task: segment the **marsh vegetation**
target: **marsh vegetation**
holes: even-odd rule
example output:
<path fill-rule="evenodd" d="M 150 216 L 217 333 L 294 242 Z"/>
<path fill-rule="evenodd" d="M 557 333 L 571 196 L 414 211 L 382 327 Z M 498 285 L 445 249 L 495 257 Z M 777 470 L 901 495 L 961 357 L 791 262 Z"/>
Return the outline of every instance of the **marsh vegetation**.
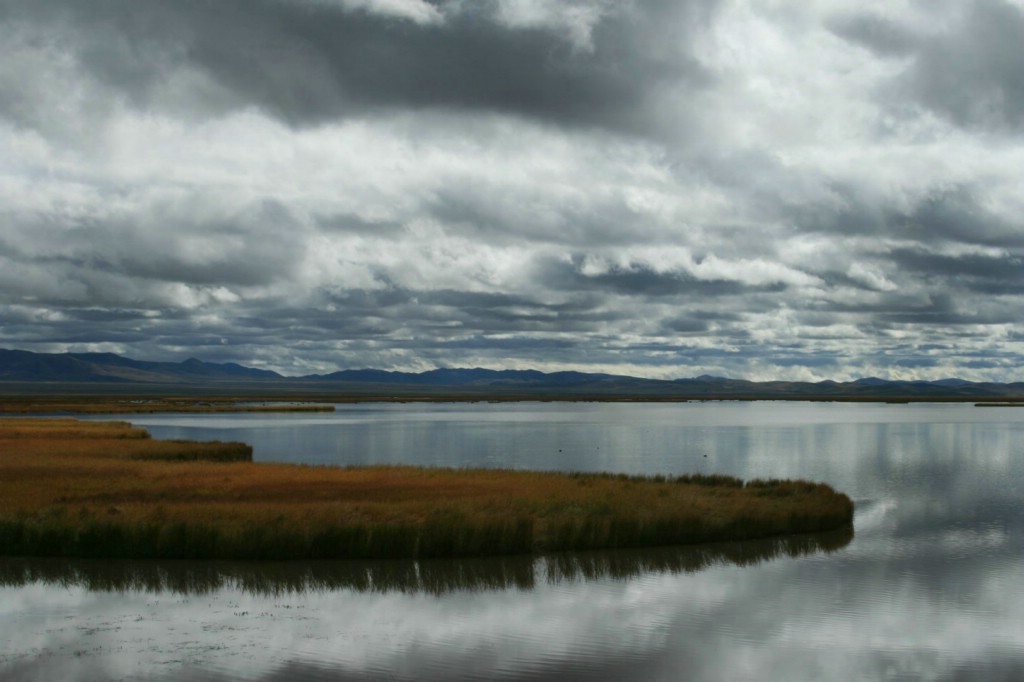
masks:
<path fill-rule="evenodd" d="M 141 558 L 285 559 L 402 558 L 508 554 L 732 541 L 835 529 L 851 524 L 854 504 L 825 484 L 788 480 L 743 481 L 728 476 L 645 476 L 392 466 L 345 468 L 252 463 L 250 447 L 241 443 L 161 441 L 125 422 L 83 422 L 71 419 L 0 419 L 0 553 L 10 555 Z"/>

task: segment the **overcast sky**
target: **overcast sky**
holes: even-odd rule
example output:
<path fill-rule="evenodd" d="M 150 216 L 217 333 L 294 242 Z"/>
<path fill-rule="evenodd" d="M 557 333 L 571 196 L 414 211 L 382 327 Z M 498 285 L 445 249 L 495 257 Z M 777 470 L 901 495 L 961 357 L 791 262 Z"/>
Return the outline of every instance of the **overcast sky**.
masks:
<path fill-rule="evenodd" d="M 706 373 L 755 379 L 944 378 L 1024 380 L 1024 0 L 450 0 L 0 0 L 0 347 L 42 351 L 113 351 L 140 359 L 234 361 L 296 375 L 361 367 L 416 370 L 445 366 L 586 370 L 672 378 Z"/>

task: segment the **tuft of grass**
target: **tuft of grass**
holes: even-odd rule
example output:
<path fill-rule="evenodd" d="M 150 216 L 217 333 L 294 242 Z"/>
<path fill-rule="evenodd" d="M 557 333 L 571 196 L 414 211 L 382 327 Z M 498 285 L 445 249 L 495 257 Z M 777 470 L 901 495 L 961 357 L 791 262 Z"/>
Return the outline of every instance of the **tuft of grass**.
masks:
<path fill-rule="evenodd" d="M 852 523 L 853 502 L 827 485 L 802 481 L 744 481 L 726 476 L 628 476 L 623 474 L 531 472 L 486 469 L 440 469 L 405 466 L 333 468 L 251 463 L 251 449 L 246 444 L 155 440 L 125 422 L 82 422 L 66 419 L 0 419 L 0 554 L 108 558 L 330 559 L 353 558 L 416 558 L 507 554 L 731 541 L 828 530 Z"/>

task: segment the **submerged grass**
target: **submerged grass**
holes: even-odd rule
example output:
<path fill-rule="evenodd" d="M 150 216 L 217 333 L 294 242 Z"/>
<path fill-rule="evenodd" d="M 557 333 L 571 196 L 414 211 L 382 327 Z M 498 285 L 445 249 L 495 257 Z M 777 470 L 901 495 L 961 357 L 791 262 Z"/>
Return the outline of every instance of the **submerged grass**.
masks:
<path fill-rule="evenodd" d="M 850 524 L 854 510 L 850 499 L 826 485 L 801 481 L 744 481 L 724 476 L 640 476 L 398 466 L 333 468 L 251 463 L 251 449 L 243 444 L 152 440 L 145 431 L 124 422 L 81 422 L 70 419 L 0 419 L 0 554 L 116 558 L 323 559 L 334 558 L 420 558 L 667 545 L 756 538 L 828 530 Z"/>

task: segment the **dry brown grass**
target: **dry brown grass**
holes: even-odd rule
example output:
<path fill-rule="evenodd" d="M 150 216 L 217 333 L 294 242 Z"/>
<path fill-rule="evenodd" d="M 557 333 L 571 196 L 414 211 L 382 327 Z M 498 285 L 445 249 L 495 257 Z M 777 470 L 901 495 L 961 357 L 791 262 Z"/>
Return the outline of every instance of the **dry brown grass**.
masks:
<path fill-rule="evenodd" d="M 275 558 L 318 557 L 375 557 L 502 553 L 744 539 L 831 529 L 851 522 L 852 502 L 827 486 L 798 481 L 742 482 L 725 477 L 646 478 L 601 474 L 573 474 L 482 469 L 458 470 L 398 466 L 349 469 L 199 460 L 239 455 L 241 444 L 158 441 L 126 423 L 15 419 L 0 421 L 0 553 L 120 556 Z"/>

